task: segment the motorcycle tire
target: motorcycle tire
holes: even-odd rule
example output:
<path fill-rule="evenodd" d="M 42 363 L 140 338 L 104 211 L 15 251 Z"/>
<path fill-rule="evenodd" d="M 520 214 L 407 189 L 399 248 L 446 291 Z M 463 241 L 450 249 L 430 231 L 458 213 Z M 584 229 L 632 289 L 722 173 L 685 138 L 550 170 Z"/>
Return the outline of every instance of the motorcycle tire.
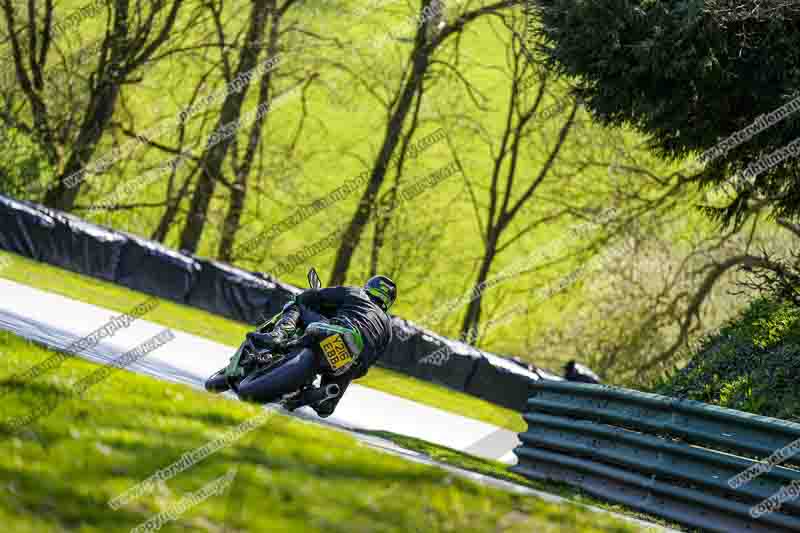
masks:
<path fill-rule="evenodd" d="M 225 374 L 226 368 L 224 368 L 214 374 L 205 381 L 205 390 L 212 393 L 222 393 L 231 390 Z"/>

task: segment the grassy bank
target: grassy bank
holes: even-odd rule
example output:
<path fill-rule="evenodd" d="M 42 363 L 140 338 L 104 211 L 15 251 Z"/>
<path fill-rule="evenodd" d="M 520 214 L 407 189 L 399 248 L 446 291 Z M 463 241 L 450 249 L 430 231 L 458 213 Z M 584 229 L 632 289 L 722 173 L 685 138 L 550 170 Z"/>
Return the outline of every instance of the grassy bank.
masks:
<path fill-rule="evenodd" d="M 0 518 L 6 530 L 21 533 L 66 530 L 89 532 L 127 531 L 163 512 L 169 512 L 188 493 L 195 493 L 236 469 L 224 491 L 204 499 L 164 525 L 161 531 L 339 531 L 343 532 L 382 531 L 623 532 L 637 530 L 632 526 L 573 505 L 556 505 L 480 486 L 436 468 L 414 464 L 368 448 L 344 434 L 273 413 L 264 423 L 149 492 L 113 511 L 106 502 L 208 442 L 263 412 L 256 406 L 232 401 L 120 370 L 88 390 L 83 397 L 69 397 L 70 386 L 98 366 L 79 359 L 69 359 L 61 368 L 30 383 L 5 383 L 3 416 L 23 416 L 42 401 L 55 407 L 54 411 L 14 435 L 0 434 Z M 0 333 L 0 374 L 8 376 L 53 354 L 7 333 Z"/>

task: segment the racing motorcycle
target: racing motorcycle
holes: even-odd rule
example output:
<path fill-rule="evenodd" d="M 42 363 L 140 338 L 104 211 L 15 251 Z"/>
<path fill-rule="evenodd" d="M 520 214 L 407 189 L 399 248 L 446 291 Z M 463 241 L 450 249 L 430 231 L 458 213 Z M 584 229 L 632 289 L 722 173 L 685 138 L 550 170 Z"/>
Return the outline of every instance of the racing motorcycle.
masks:
<path fill-rule="evenodd" d="M 311 405 L 337 398 L 342 392 L 338 384 L 331 384 L 321 388 L 313 385 L 317 375 L 325 371 L 327 362 L 342 360 L 342 349 L 347 350 L 347 346 L 338 335 L 333 335 L 313 345 L 310 349 L 299 347 L 294 343 L 302 336 L 302 329 L 298 328 L 283 348 L 271 350 L 261 349 L 248 336 L 231 358 L 228 365 L 208 378 L 204 386 L 208 392 L 221 393 L 231 390 L 242 400 L 252 401 L 252 397 L 258 397 L 258 403 L 276 403 L 291 411 L 306 405 Z M 282 311 L 256 328 L 258 333 L 268 333 L 283 315 Z M 311 268 L 308 273 L 309 286 L 314 289 L 322 288 L 322 284 L 315 269 Z M 306 325 L 314 319 L 306 318 L 310 312 L 301 305 L 300 322 Z M 280 372 L 281 386 L 276 389 L 270 378 Z M 287 372 L 288 365 L 294 367 Z"/>

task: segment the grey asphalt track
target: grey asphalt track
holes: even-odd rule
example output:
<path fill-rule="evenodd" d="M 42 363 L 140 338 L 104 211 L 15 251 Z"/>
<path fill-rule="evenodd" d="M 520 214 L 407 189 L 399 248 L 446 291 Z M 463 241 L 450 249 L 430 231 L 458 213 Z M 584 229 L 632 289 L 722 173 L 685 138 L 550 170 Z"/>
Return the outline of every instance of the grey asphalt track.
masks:
<path fill-rule="evenodd" d="M 461 416 L 353 383 L 328 421 L 344 428 L 361 430 L 390 431 L 470 453 L 480 457 L 512 464 L 517 462 L 512 450 L 520 441 L 515 433 L 477 420 Z M 0 278 L 0 328 L 53 348 L 64 349 L 111 321 L 118 313 Z M 175 339 L 127 367 L 132 371 L 148 374 L 166 380 L 202 388 L 206 378 L 227 364 L 235 348 L 216 343 L 200 337 L 172 329 Z M 140 319 L 93 346 L 80 351 L 77 355 L 100 364 L 108 363 L 164 330 L 163 326 Z M 317 417 L 311 409 L 302 408 L 309 416 Z"/>

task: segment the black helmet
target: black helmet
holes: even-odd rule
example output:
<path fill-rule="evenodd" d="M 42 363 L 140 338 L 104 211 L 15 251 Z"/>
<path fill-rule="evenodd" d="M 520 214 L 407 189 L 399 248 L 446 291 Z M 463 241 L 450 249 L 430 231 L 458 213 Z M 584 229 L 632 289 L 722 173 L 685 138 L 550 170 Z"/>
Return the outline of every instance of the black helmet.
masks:
<path fill-rule="evenodd" d="M 389 278 L 381 275 L 377 275 L 370 278 L 366 283 L 364 288 L 371 300 L 386 312 L 396 300 L 397 290 L 396 284 Z"/>

